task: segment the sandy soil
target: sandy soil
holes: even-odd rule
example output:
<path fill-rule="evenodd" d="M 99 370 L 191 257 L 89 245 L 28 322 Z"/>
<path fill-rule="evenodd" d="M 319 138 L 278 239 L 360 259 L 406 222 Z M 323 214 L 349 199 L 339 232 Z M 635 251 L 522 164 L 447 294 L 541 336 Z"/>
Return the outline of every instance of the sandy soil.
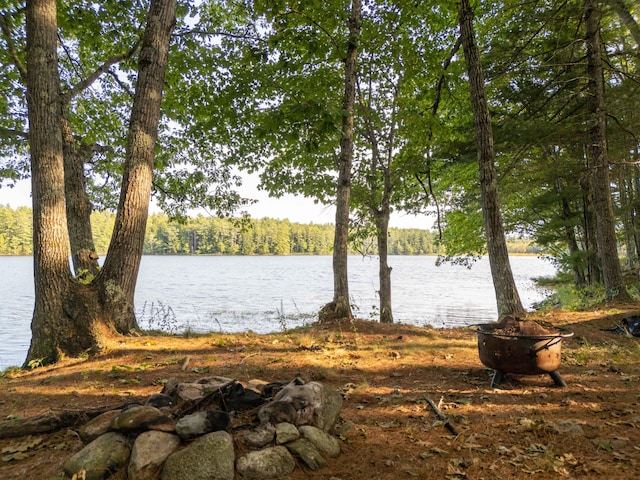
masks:
<path fill-rule="evenodd" d="M 56 365 L 25 372 L 6 372 L 0 379 L 0 420 L 71 410 L 120 405 L 159 392 L 165 379 L 193 380 L 210 375 L 219 375 L 245 382 L 255 378 L 271 381 L 300 378 L 322 381 L 343 393 L 345 400 L 339 430 L 343 454 L 318 473 L 297 469 L 291 480 L 314 479 L 504 479 L 521 478 L 544 479 L 636 479 L 640 466 L 640 339 L 602 330 L 619 324 L 623 317 L 640 312 L 638 304 L 581 313 L 556 311 L 542 316 L 543 321 L 576 333 L 562 345 L 562 364 L 559 370 L 567 386 L 558 388 L 548 375 L 508 375 L 499 388 L 490 388 L 492 371 L 479 362 L 476 334 L 468 329 L 435 330 L 398 324 L 386 325 L 360 320 L 348 323 L 318 324 L 294 331 L 268 335 L 246 334 L 213 334 L 192 338 L 153 336 L 122 338 L 117 347 L 95 358 L 68 359 Z M 66 428 L 51 434 L 0 440 L 0 479 L 63 479 L 62 464 L 82 446 L 74 430 Z M 459 434 L 454 436 L 437 417 L 425 398 L 431 399 L 448 418 Z M 188 368 L 182 371 L 181 364 L 188 355 Z"/>

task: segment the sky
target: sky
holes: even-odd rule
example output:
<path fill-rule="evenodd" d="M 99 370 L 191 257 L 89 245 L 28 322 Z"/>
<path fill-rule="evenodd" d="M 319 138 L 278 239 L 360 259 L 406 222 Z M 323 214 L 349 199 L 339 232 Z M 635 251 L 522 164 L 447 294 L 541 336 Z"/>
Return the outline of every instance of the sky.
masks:
<path fill-rule="evenodd" d="M 257 189 L 257 178 L 245 177 L 240 192 L 245 197 L 256 199 L 256 203 L 246 209 L 253 218 L 258 219 L 266 217 L 280 219 L 287 219 L 295 223 L 333 224 L 335 220 L 335 207 L 317 204 L 312 200 L 299 196 L 287 195 L 278 199 L 269 197 L 267 193 Z M 29 180 L 20 181 L 13 189 L 3 185 L 0 189 L 0 205 L 8 205 L 14 208 L 21 206 L 31 207 L 31 186 Z M 430 229 L 433 225 L 433 218 L 425 215 L 416 216 L 399 213 L 393 213 L 390 222 L 390 226 L 398 228 L 413 228 Z M 202 215 L 208 215 L 203 210 Z"/>

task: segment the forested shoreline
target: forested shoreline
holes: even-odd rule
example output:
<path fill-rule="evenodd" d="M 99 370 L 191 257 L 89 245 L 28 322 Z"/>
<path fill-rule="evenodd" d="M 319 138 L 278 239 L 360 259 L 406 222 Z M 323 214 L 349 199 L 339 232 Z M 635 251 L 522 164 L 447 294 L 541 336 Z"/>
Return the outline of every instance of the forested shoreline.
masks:
<path fill-rule="evenodd" d="M 171 222 L 167 215 L 156 214 L 149 216 L 143 254 L 171 255 L 176 254 L 219 255 L 331 255 L 334 231 L 333 224 L 304 224 L 270 218 L 241 220 L 209 217 L 190 218 L 184 223 Z M 32 255 L 32 227 L 31 209 L 27 207 L 12 208 L 8 206 L 0 206 L 0 255 Z M 435 255 L 441 253 L 436 232 L 423 229 L 391 228 L 389 235 L 389 253 L 393 255 Z M 106 254 L 116 215 L 106 212 L 94 212 L 91 217 L 97 253 Z M 538 249 L 525 239 L 509 239 L 508 244 L 510 253 L 537 253 Z M 351 246 L 352 253 L 366 253 L 375 254 L 375 239 L 369 241 L 358 241 L 358 246 Z"/>

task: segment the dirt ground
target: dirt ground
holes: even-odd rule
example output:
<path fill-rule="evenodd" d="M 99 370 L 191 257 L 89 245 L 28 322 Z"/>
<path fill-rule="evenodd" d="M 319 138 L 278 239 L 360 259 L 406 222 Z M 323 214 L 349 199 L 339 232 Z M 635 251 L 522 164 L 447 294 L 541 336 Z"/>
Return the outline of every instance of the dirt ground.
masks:
<path fill-rule="evenodd" d="M 475 333 L 467 329 L 429 329 L 398 324 L 386 325 L 360 320 L 348 323 L 316 324 L 296 331 L 273 334 L 212 334 L 196 337 L 125 337 L 108 353 L 93 358 L 69 359 L 57 365 L 26 372 L 6 372 L 0 379 L 0 419 L 23 418 L 54 412 L 120 405 L 159 392 L 165 379 L 176 377 L 184 382 L 215 374 L 245 382 L 255 378 L 272 381 L 296 378 L 321 381 L 340 391 L 345 399 L 339 427 L 342 455 L 318 472 L 298 469 L 289 479 L 392 480 L 415 479 L 633 479 L 640 470 L 640 339 L 601 329 L 618 325 L 623 317 L 640 312 L 639 304 L 590 312 L 553 312 L 542 316 L 545 321 L 576 333 L 562 345 L 562 364 L 559 370 L 567 386 L 558 388 L 548 375 L 508 375 L 498 389 L 490 386 L 492 371 L 480 364 Z M 66 428 L 52 434 L 0 440 L 0 479 L 63 479 L 62 464 L 82 446 L 74 430 Z M 446 415 L 459 435 L 453 435 L 431 409 L 427 397 Z M 181 363 L 189 356 L 188 368 L 182 370 Z"/>

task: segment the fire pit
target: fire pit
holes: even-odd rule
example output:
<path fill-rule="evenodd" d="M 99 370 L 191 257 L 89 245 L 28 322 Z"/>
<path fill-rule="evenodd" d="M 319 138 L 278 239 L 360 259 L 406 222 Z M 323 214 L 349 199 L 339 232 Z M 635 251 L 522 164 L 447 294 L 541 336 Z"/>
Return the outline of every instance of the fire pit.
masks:
<path fill-rule="evenodd" d="M 495 370 L 490 387 L 495 388 L 500 384 L 506 373 L 522 374 L 526 375 L 549 374 L 556 385 L 562 387 L 567 386 L 557 370 L 561 362 L 561 348 L 563 339 L 571 337 L 574 333 L 563 329 L 542 329 L 543 333 L 530 334 L 499 328 L 500 324 L 481 324 L 469 326 L 478 335 L 478 346 L 479 358 L 484 365 Z"/>

